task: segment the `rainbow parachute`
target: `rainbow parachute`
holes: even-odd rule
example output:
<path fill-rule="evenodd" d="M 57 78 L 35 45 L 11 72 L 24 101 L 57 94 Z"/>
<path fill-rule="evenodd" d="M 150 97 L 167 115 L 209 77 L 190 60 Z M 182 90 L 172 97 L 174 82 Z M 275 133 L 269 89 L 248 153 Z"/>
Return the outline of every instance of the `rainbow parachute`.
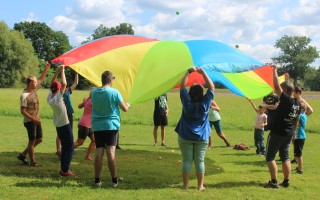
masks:
<path fill-rule="evenodd" d="M 52 60 L 53 63 L 62 64 L 68 66 L 97 86 L 101 86 L 101 75 L 104 71 L 108 70 L 117 75 L 113 87 L 118 89 L 121 93 L 125 101 L 134 104 L 148 101 L 168 91 L 177 85 L 185 73 L 188 68 L 194 66 L 203 68 L 209 76 L 215 82 L 219 82 L 236 94 L 253 99 L 259 98 L 271 92 L 273 87 L 272 82 L 272 70 L 270 66 L 265 66 L 260 62 L 252 58 L 235 48 L 220 42 L 209 40 L 169 41 L 161 41 L 137 36 L 127 35 L 117 35 L 96 40 L 74 49 Z M 192 73 L 188 83 L 190 85 L 195 82 L 203 83 L 202 77 L 197 73 Z"/>

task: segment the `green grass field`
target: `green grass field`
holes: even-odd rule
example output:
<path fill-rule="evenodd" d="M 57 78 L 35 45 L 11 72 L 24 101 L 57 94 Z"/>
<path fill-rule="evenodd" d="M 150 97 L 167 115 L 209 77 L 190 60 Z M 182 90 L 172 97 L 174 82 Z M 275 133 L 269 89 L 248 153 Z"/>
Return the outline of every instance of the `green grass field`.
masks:
<path fill-rule="evenodd" d="M 259 186 L 269 180 L 269 175 L 266 163 L 263 157 L 255 155 L 255 149 L 253 145 L 253 123 L 255 119 L 255 113 L 248 102 L 244 99 L 219 90 L 216 93 L 215 99 L 220 106 L 224 132 L 232 144 L 243 142 L 252 148 L 248 151 L 238 151 L 226 147 L 221 139 L 213 134 L 213 148 L 207 151 L 206 158 L 205 192 L 196 191 L 196 180 L 194 167 L 192 173 L 189 191 L 182 190 L 181 165 L 176 165 L 177 161 L 181 159 L 177 143 L 177 136 L 174 129 L 181 113 L 181 107 L 177 91 L 168 93 L 169 115 L 169 123 L 166 140 L 167 147 L 153 146 L 152 123 L 153 101 L 142 104 L 132 106 L 128 113 L 122 113 L 122 124 L 120 134 L 120 143 L 123 150 L 117 150 L 118 169 L 119 175 L 125 179 L 115 190 L 111 186 L 111 181 L 105 158 L 102 176 L 103 186 L 101 190 L 92 188 L 94 174 L 92 162 L 84 160 L 84 158 L 89 141 L 87 140 L 83 146 L 76 149 L 71 168 L 78 176 L 70 178 L 64 178 L 59 176 L 60 163 L 55 154 L 55 141 L 56 133 L 53 125 L 51 108 L 46 103 L 47 90 L 41 89 L 39 92 L 44 140 L 35 150 L 36 160 L 43 166 L 36 168 L 22 165 L 16 158 L 17 154 L 24 149 L 27 143 L 27 134 L 22 122 L 20 111 L 19 99 L 22 89 L 0 89 L 0 124 L 2 135 L 0 142 L 0 199 L 96 199 L 101 198 L 114 199 L 272 199 L 318 199 L 320 195 L 319 172 L 319 116 L 317 109 L 319 105 L 318 93 L 304 93 L 315 112 L 309 117 L 307 125 L 307 138 L 304 151 L 304 167 L 305 173 L 301 175 L 293 173 L 290 180 L 291 184 L 290 188 L 268 189 Z M 72 96 L 75 111 L 74 132 L 75 140 L 77 136 L 77 122 L 83 111 L 76 108 L 81 101 L 84 97 L 89 95 L 89 91 L 75 91 Z M 280 162 L 279 165 L 279 182 L 283 179 Z M 257 105 L 263 100 L 259 99 L 254 101 Z"/>

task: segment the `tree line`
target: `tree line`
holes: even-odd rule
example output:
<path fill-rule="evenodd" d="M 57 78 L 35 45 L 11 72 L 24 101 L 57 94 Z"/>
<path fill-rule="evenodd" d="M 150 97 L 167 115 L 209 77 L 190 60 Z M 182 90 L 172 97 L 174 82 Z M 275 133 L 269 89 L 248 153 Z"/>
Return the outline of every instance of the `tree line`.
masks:
<path fill-rule="evenodd" d="M 0 88 L 21 87 L 25 85 L 25 81 L 28 75 L 38 75 L 44 68 L 45 62 L 53 59 L 74 48 L 70 45 L 67 35 L 61 31 L 54 31 L 44 23 L 38 22 L 22 22 L 14 24 L 12 31 L 4 21 L 0 21 Z M 304 36 L 289 36 L 285 35 L 275 43 L 274 47 L 281 50 L 277 57 L 271 58 L 274 63 L 280 66 L 280 73 L 288 72 L 294 83 L 306 89 L 316 91 L 320 91 L 320 71 L 319 66 L 311 66 L 318 57 L 319 59 L 319 53 L 315 47 L 310 45 L 311 39 Z M 84 44 L 93 40 L 108 36 L 123 34 L 135 35 L 131 24 L 125 23 L 121 23 L 115 27 L 107 27 L 102 24 L 94 30 L 93 34 L 80 44 Z M 92 86 L 90 82 L 80 76 L 79 85 L 78 89 L 86 89 Z M 47 78 L 44 87 L 49 87 L 51 78 L 55 71 L 57 66 L 53 66 L 48 73 L 49 78 Z M 68 83 L 73 81 L 75 72 L 69 68 L 66 73 Z M 218 84 L 219 87 L 224 87 Z"/>

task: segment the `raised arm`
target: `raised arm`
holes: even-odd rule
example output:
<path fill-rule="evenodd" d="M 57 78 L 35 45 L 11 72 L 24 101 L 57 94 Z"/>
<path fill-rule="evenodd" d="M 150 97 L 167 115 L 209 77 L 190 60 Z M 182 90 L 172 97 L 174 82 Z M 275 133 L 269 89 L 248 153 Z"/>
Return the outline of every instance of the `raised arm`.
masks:
<path fill-rule="evenodd" d="M 186 72 L 184 76 L 181 81 L 180 86 L 180 90 L 183 90 L 185 88 L 188 81 L 189 75 L 197 70 L 196 69 L 195 67 L 191 67 L 193 68 L 189 68 Z"/>
<path fill-rule="evenodd" d="M 246 97 L 246 98 L 250 103 L 255 111 L 256 112 L 258 112 L 259 111 L 252 101 L 252 100 Z"/>
<path fill-rule="evenodd" d="M 278 97 L 280 97 L 282 90 L 280 86 L 279 80 L 278 79 L 277 68 L 274 64 L 273 67 L 273 81 L 275 92 Z"/>
<path fill-rule="evenodd" d="M 37 82 L 37 90 L 39 88 L 42 83 L 45 79 L 47 72 L 51 66 L 52 65 L 48 62 L 46 62 L 44 70 L 39 78 Z"/>
<path fill-rule="evenodd" d="M 60 68 L 61 72 L 61 79 L 62 83 L 61 81 L 61 86 L 60 93 L 63 94 L 64 94 L 66 87 L 67 84 L 65 74 L 65 66 L 63 65 L 60 66 L 61 70 Z"/>
<path fill-rule="evenodd" d="M 51 81 L 51 84 L 56 81 L 57 81 L 57 77 L 58 75 L 61 71 L 61 66 L 59 66 L 54 75 Z"/>
<path fill-rule="evenodd" d="M 70 89 L 72 92 L 76 87 L 78 85 L 78 81 L 79 77 L 78 79 L 78 73 L 76 73 L 75 76 L 74 82 L 72 86 L 71 85 Z"/>
<path fill-rule="evenodd" d="M 197 68 L 197 72 L 201 74 L 203 77 L 206 83 L 208 89 L 212 90 L 213 92 L 215 89 L 215 88 L 213 83 L 206 73 L 202 68 Z"/>

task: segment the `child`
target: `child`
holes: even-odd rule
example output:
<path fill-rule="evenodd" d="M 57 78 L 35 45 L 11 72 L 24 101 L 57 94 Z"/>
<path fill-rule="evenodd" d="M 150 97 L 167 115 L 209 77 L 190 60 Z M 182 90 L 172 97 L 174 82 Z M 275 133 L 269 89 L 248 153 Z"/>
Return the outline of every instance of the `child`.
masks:
<path fill-rule="evenodd" d="M 294 138 L 295 138 L 293 142 L 294 146 L 294 160 L 290 163 L 294 163 L 293 161 L 295 161 L 298 163 L 298 167 L 296 169 L 296 173 L 301 174 L 303 174 L 303 165 L 302 152 L 304 145 L 306 137 L 305 129 L 308 115 L 306 114 L 307 106 L 303 103 L 301 103 L 301 110 L 299 123 L 299 127 L 298 127 Z"/>
<path fill-rule="evenodd" d="M 91 153 L 94 151 L 95 147 L 95 142 L 92 126 L 91 122 L 92 110 L 91 93 L 90 91 L 90 95 L 88 98 L 84 98 L 82 104 L 81 102 L 78 106 L 79 109 L 84 108 L 84 111 L 82 116 L 78 123 L 78 138 L 76 142 L 74 144 L 74 148 L 76 148 L 79 146 L 83 145 L 84 141 L 85 141 L 86 137 L 89 137 L 91 141 L 89 145 L 87 153 L 85 157 L 85 160 L 93 160 L 91 157 Z"/>
<path fill-rule="evenodd" d="M 257 147 L 256 152 L 257 156 L 258 154 L 265 155 L 264 136 L 264 128 L 267 124 L 267 116 L 265 113 L 265 108 L 261 105 L 260 104 L 258 109 L 249 98 L 246 99 L 249 101 L 256 112 L 257 114 L 255 123 L 254 138 L 255 146 Z"/>
<path fill-rule="evenodd" d="M 216 102 L 214 101 L 213 100 L 210 107 L 209 116 L 209 121 L 211 129 L 213 125 L 217 134 L 225 143 L 227 147 L 230 147 L 231 145 L 228 141 L 225 135 L 222 131 L 222 127 L 220 113 L 219 115 L 220 109 Z M 211 147 L 211 136 L 210 134 L 208 148 L 209 150 Z"/>

